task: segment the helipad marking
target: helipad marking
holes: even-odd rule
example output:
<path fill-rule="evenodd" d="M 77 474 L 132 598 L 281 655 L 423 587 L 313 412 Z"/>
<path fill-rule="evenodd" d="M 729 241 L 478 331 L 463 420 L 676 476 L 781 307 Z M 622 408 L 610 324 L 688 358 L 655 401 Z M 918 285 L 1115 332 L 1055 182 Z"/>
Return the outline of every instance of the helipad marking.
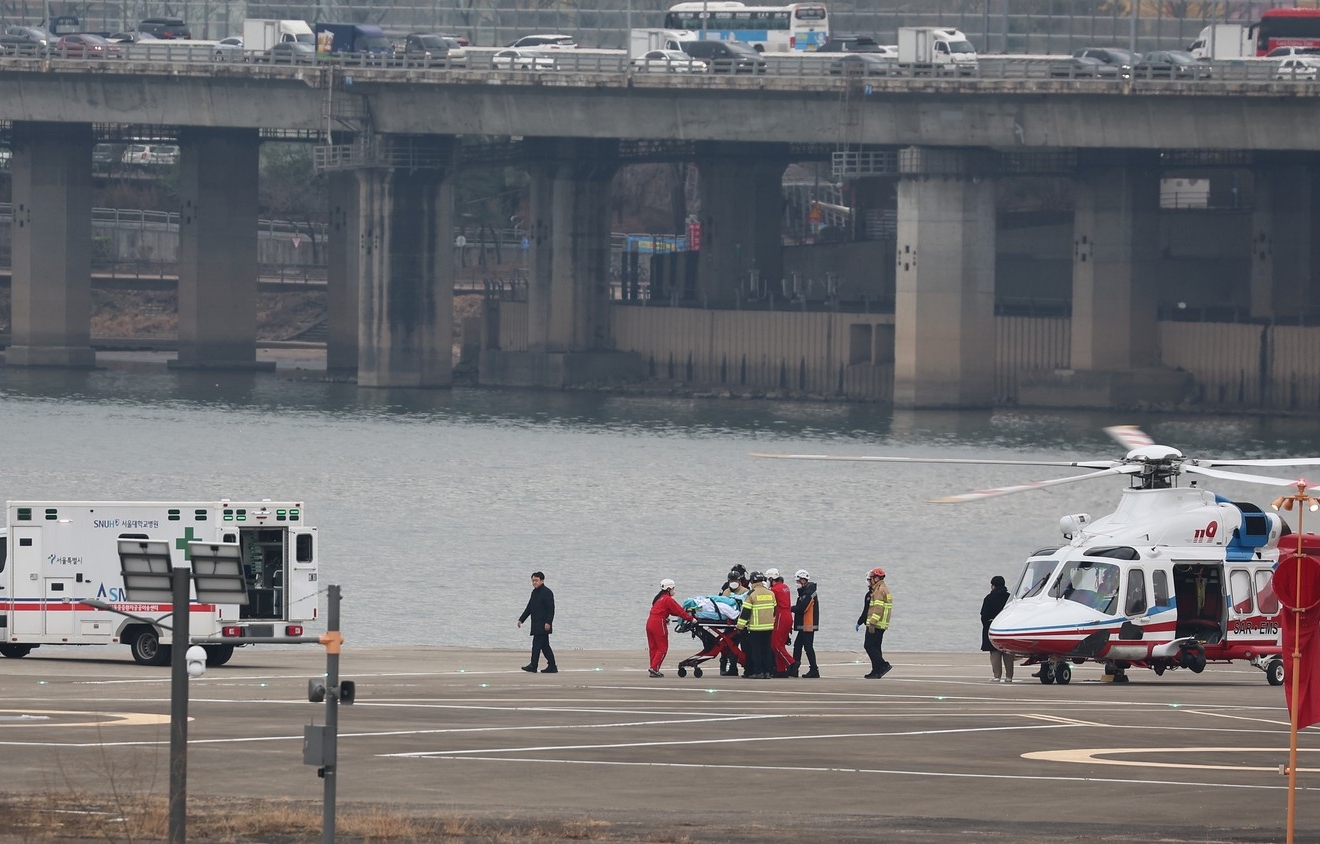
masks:
<path fill-rule="evenodd" d="M 1261 753 L 1277 754 L 1281 758 L 1287 758 L 1288 748 L 1196 747 L 1174 748 L 1102 748 L 1038 751 L 1021 754 L 1023 759 L 1094 764 L 1117 766 L 1197 770 L 1219 770 L 1239 772 L 1262 772 L 1277 773 L 1280 765 L 1256 766 L 1161 762 L 1103 758 L 1110 755 L 1141 754 L 1230 753 L 1234 754 Z M 1308 768 L 1298 768 L 1299 772 L 1311 773 L 1320 769 Z M 1298 748 L 1302 752 L 1314 752 L 1313 748 Z"/>
<path fill-rule="evenodd" d="M 141 726 L 168 723 L 170 719 L 168 715 L 128 712 L 97 712 L 53 710 L 7 710 L 0 710 L 0 715 L 27 716 L 30 720 L 13 721 L 0 719 L 0 728 L 14 727 L 57 726 L 63 728 L 67 727 L 106 726 Z M 101 720 L 56 722 L 57 716 L 101 716 Z"/>
<path fill-rule="evenodd" d="M 1102 727 L 1113 726 L 1099 723 L 1048 715 L 1039 713 L 1022 713 L 1021 717 L 1029 718 L 1075 726 Z"/>

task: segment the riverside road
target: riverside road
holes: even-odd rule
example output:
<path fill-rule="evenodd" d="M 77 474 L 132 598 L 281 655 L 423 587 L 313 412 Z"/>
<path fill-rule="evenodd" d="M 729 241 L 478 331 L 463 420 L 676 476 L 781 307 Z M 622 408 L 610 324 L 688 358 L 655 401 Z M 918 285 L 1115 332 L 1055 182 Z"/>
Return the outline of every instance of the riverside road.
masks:
<path fill-rule="evenodd" d="M 821 679 L 749 680 L 719 676 L 717 668 L 679 679 L 672 665 L 692 651 L 687 637 L 675 635 L 664 679 L 649 679 L 641 651 L 562 650 L 558 675 L 526 675 L 524 652 L 411 647 L 343 650 L 340 676 L 357 682 L 357 703 L 340 709 L 339 802 L 470 818 L 593 819 L 609 834 L 651 835 L 663 841 L 892 841 L 896 842 L 1283 841 L 1286 824 L 1288 720 L 1282 693 L 1249 665 L 1213 666 L 1203 674 L 1134 672 L 1129 685 L 1105 683 L 1097 666 L 1078 666 L 1068 686 L 1042 686 L 1020 667 L 1015 684 L 989 683 L 988 661 L 980 654 L 888 654 L 895 670 L 882 681 L 866 680 L 856 653 L 821 654 Z M 169 671 L 135 666 L 124 649 L 46 648 L 20 660 L 0 660 L 0 738 L 8 792 L 104 792 L 129 785 L 165 793 L 168 781 Z M 323 783 L 302 760 L 303 725 L 324 722 L 325 705 L 306 701 L 307 679 L 326 669 L 321 647 L 240 649 L 230 664 L 191 682 L 188 794 L 319 801 Z M 1320 778 L 1314 765 L 1320 731 L 1302 733 L 1296 840 L 1320 842 Z"/>

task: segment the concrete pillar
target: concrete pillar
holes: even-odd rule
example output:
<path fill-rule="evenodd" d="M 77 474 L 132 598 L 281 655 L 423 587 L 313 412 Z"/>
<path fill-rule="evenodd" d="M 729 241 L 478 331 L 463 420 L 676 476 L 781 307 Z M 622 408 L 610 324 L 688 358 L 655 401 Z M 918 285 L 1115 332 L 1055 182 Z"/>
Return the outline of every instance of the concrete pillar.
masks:
<path fill-rule="evenodd" d="M 897 198 L 896 287 L 894 404 L 902 408 L 979 407 L 992 405 L 994 398 L 995 335 L 994 316 L 995 214 L 993 181 L 982 175 L 975 151 L 910 147 L 901 152 Z"/>
<path fill-rule="evenodd" d="M 358 175 L 352 171 L 338 171 L 330 174 L 328 180 L 330 215 L 330 228 L 327 247 L 327 266 L 328 272 L 326 333 L 327 355 L 327 371 L 333 373 L 356 372 L 358 363 L 359 303 L 359 250 L 361 242 L 361 226 Z"/>
<path fill-rule="evenodd" d="M 553 387 L 639 378 L 644 372 L 638 355 L 614 352 L 610 327 L 610 193 L 617 164 L 617 140 L 546 138 L 529 140 L 531 185 L 528 281 L 528 351 L 483 350 L 478 376 L 482 384 Z"/>
<path fill-rule="evenodd" d="M 1158 366 L 1156 261 L 1159 249 L 1159 175 L 1155 153 L 1144 152 L 1095 154 L 1083 160 L 1076 182 L 1076 204 L 1074 222 L 1074 249 L 1071 364 L 1073 370 L 1111 372 Z"/>
<path fill-rule="evenodd" d="M 700 197 L 701 246 L 698 261 L 696 294 L 699 301 L 735 301 L 780 292 L 783 274 L 782 239 L 783 212 L 782 181 L 788 159 L 773 154 L 773 150 L 749 150 L 745 144 L 708 144 L 701 147 L 698 154 Z"/>
<path fill-rule="evenodd" d="M 358 385 L 365 387 L 447 387 L 452 385 L 453 357 L 453 194 L 452 183 L 454 143 L 451 137 L 385 136 L 378 139 L 379 166 L 358 171 L 360 231 L 358 261 L 360 271 L 359 294 Z"/>
<path fill-rule="evenodd" d="M 92 367 L 96 357 L 90 345 L 91 202 L 91 158 L 93 139 L 90 125 L 14 122 L 12 132 L 12 227 L 11 341 L 4 358 L 8 366 Z"/>
<path fill-rule="evenodd" d="M 1294 318 L 1302 315 L 1316 305 L 1313 288 L 1313 228 L 1314 172 L 1309 166 L 1289 158 L 1259 154 L 1254 172 L 1255 196 L 1252 219 L 1251 316 L 1260 319 Z"/>
<path fill-rule="evenodd" d="M 169 364 L 177 368 L 265 369 L 274 364 L 256 362 L 256 311 L 258 279 L 257 232 L 259 137 L 257 130 L 243 129 L 186 130 L 180 137 L 179 193 L 180 199 L 178 282 L 178 357 Z"/>

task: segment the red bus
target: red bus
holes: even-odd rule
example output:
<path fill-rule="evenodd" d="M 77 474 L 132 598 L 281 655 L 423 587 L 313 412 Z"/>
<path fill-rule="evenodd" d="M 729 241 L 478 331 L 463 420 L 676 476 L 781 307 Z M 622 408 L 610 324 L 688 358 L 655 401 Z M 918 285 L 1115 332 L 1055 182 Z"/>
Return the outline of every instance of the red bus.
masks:
<path fill-rule="evenodd" d="M 1320 9 L 1280 8 L 1262 11 L 1259 23 L 1256 27 L 1256 54 L 1263 57 L 1271 50 L 1278 47 L 1320 47 Z"/>

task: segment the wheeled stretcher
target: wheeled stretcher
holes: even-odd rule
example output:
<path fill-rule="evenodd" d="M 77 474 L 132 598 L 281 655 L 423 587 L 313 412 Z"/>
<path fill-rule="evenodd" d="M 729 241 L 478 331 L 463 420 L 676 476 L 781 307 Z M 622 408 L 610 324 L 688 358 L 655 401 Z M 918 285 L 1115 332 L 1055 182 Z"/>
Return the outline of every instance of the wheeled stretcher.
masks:
<path fill-rule="evenodd" d="M 744 655 L 736 640 L 739 632 L 735 622 L 727 619 L 713 620 L 698 617 L 695 621 L 679 620 L 675 628 L 676 632 L 683 633 L 687 632 L 702 643 L 702 649 L 697 653 L 678 662 L 677 671 L 679 677 L 685 677 L 690 667 L 694 676 L 700 678 L 703 674 L 702 663 L 727 655 L 736 665 L 741 666 L 746 662 Z"/>

